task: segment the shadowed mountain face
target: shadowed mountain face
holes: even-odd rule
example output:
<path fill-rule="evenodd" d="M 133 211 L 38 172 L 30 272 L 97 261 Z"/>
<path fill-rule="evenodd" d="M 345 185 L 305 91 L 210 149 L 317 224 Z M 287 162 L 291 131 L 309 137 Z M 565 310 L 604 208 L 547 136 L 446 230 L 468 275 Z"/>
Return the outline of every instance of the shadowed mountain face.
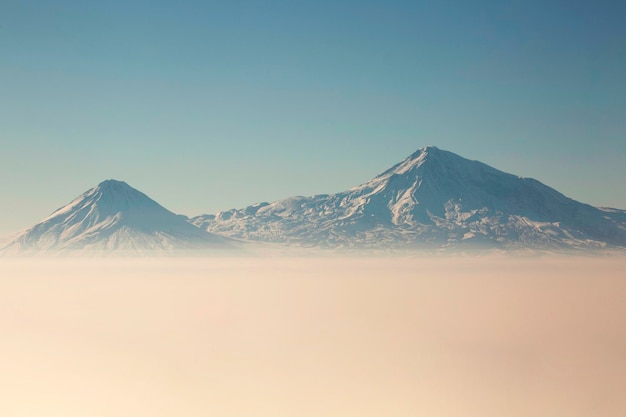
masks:
<path fill-rule="evenodd" d="M 468 160 L 455 154 L 432 147 L 425 147 L 366 183 L 338 194 L 291 198 L 270 203 L 260 203 L 246 208 L 195 217 L 190 221 L 208 231 L 233 237 L 264 241 L 292 243 L 305 246 L 346 247 L 407 247 L 416 246 L 439 247 L 551 248 L 600 248 L 626 245 L 626 211 L 610 209 L 600 209 L 573 200 L 535 180 L 505 173 L 480 162 Z"/>
<path fill-rule="evenodd" d="M 84 193 L 67 205 L 57 210 L 40 223 L 14 237 L 4 248 L 5 252 L 42 251 L 74 251 L 78 250 L 115 251 L 168 251 L 178 249 L 192 249 L 229 247 L 228 239 L 211 234 L 190 224 L 185 216 L 176 215 L 124 182 L 112 180 L 107 180 Z"/>

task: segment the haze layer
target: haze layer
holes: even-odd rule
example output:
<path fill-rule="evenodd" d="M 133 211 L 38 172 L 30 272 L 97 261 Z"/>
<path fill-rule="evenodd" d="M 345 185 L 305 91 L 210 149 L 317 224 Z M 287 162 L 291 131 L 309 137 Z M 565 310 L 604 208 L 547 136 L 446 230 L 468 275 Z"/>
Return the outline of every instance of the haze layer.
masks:
<path fill-rule="evenodd" d="M 626 407 L 626 302 L 625 258 L 582 259 L 572 258 L 515 259 L 498 257 L 422 259 L 412 258 L 267 258 L 54 260 L 4 259 L 0 265 L 0 393 L 0 415 L 28 417 L 58 417 L 290 416 L 530 416 L 622 416 Z"/>

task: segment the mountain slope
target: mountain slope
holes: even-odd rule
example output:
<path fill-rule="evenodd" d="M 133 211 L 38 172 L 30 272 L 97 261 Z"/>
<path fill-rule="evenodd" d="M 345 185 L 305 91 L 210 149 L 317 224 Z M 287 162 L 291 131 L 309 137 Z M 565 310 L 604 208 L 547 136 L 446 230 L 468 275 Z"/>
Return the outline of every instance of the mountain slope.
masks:
<path fill-rule="evenodd" d="M 41 222 L 15 236 L 1 249 L 5 252 L 44 251 L 73 251 L 82 250 L 105 251 L 126 251 L 133 252 L 230 247 L 229 239 L 211 234 L 190 224 L 185 216 L 179 216 L 166 209 L 144 194 L 121 181 L 107 180 L 84 193 L 65 206 L 57 210 Z"/>
<path fill-rule="evenodd" d="M 600 209 L 573 200 L 533 179 L 519 177 L 503 172 L 477 161 L 471 161 L 435 147 L 425 147 L 366 183 L 341 193 L 308 197 L 295 197 L 270 203 L 261 203 L 241 209 L 200 216 L 190 219 L 194 224 L 208 231 L 228 236 L 255 240 L 289 243 L 307 246 L 342 247 L 405 247 L 409 246 L 450 247 L 470 246 L 508 248 L 599 248 L 626 245 L 626 212 L 613 209 Z"/>

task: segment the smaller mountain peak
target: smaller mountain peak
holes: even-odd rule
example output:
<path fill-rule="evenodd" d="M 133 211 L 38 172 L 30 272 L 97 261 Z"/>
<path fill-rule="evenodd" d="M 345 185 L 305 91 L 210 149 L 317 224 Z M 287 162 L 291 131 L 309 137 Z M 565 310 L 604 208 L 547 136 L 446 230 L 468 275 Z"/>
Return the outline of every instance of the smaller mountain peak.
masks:
<path fill-rule="evenodd" d="M 87 192 L 88 195 L 93 196 L 100 200 L 104 198 L 111 201 L 115 201 L 117 202 L 134 200 L 132 201 L 142 200 L 146 201 L 151 200 L 144 194 L 126 183 L 127 182 L 111 179 L 109 179 L 102 182 Z"/>
<path fill-rule="evenodd" d="M 104 180 L 91 190 L 102 195 L 135 195 L 142 193 L 128 184 L 126 182 L 112 179 Z"/>

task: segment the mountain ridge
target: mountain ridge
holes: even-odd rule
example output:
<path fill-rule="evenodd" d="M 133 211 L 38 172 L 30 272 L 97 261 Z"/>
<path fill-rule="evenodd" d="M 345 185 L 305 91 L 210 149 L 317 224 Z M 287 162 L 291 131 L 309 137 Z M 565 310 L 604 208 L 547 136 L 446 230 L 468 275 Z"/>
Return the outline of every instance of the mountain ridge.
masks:
<path fill-rule="evenodd" d="M 306 197 L 292 197 L 270 203 L 260 203 L 241 209 L 234 209 L 212 215 L 203 215 L 192 218 L 192 223 L 211 232 L 238 238 L 309 246 L 336 247 L 381 247 L 433 246 L 441 248 L 472 245 L 478 247 L 511 248 L 601 248 L 607 246 L 626 246 L 626 231 L 621 210 L 611 213 L 574 200 L 532 178 L 525 178 L 504 172 L 478 161 L 472 161 L 433 146 L 422 148 L 370 180 L 343 192 Z"/>
<path fill-rule="evenodd" d="M 520 177 L 432 146 L 427 145 L 368 181 L 340 193 L 293 197 L 190 218 L 173 213 L 125 182 L 109 179 L 88 190 L 35 225 L 0 242 L 0 254 L 30 252 L 77 253 L 82 251 L 144 253 L 163 253 L 184 250 L 208 250 L 238 247 L 240 241 L 262 242 L 289 246 L 319 248 L 468 250 L 473 249 L 601 250 L 613 248 L 626 249 L 626 211 L 612 208 L 598 208 L 574 200 L 535 179 Z"/>

